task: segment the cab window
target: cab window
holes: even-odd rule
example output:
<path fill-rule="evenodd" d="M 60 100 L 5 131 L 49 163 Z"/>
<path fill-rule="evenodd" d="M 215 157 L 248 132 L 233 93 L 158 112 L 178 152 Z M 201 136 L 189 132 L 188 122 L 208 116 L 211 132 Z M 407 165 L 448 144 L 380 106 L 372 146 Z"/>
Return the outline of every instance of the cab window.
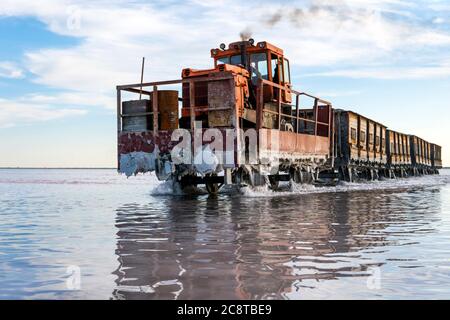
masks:
<path fill-rule="evenodd" d="M 280 82 L 280 78 L 282 82 L 282 79 L 283 75 L 278 63 L 278 56 L 274 54 L 271 54 L 271 66 L 272 78 L 272 82 L 279 84 Z"/>
<path fill-rule="evenodd" d="M 229 56 L 225 56 L 227 57 L 218 58 L 217 61 L 217 65 L 222 64 L 228 64 L 230 63 L 230 59 Z"/>
<path fill-rule="evenodd" d="M 285 82 L 287 83 L 291 83 L 290 68 L 289 61 L 286 59 L 284 59 L 284 74 Z"/>
<path fill-rule="evenodd" d="M 232 55 L 230 60 L 231 60 L 230 64 L 232 65 L 236 65 L 236 66 L 242 63 L 241 59 L 241 55 L 234 55 L 233 57 Z"/>
<path fill-rule="evenodd" d="M 256 53 L 250 55 L 251 78 L 253 84 L 257 85 L 257 79 L 260 78 L 267 80 L 268 80 L 268 73 L 267 58 L 267 54 L 265 53 Z"/>

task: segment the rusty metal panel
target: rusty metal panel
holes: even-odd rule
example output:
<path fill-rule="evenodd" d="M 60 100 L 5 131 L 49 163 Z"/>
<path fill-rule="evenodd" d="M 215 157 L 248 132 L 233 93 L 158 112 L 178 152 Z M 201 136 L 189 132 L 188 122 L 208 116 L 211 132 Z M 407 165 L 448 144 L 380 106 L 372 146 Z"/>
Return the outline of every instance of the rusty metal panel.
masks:
<path fill-rule="evenodd" d="M 298 135 L 296 133 L 284 131 L 279 132 L 280 136 L 279 143 L 280 151 L 285 152 L 290 152 L 301 151 L 298 149 L 297 142 L 297 137 Z"/>
<path fill-rule="evenodd" d="M 329 153 L 329 149 L 330 139 L 325 137 L 323 137 L 317 136 L 315 140 L 315 154 L 320 155 L 326 155 Z"/>
<path fill-rule="evenodd" d="M 359 136 L 359 125 L 358 116 L 355 114 L 351 112 L 348 113 L 349 129 L 349 133 L 348 133 L 350 149 L 350 159 L 356 161 L 358 161 L 360 157 L 359 156 L 359 150 L 358 146 Z M 352 135 L 352 131 L 353 129 L 353 133 Z"/>
<path fill-rule="evenodd" d="M 122 102 L 122 112 L 123 116 L 122 123 L 122 131 L 131 131 L 135 132 L 144 131 L 150 129 L 153 125 L 152 117 L 146 113 L 151 112 L 151 106 L 150 100 L 134 100 L 130 101 Z"/>
<path fill-rule="evenodd" d="M 374 161 L 375 145 L 375 124 L 373 121 L 369 120 L 367 120 L 368 126 L 368 136 L 367 134 L 368 142 L 368 157 L 369 161 Z"/>
<path fill-rule="evenodd" d="M 208 122 L 210 127 L 233 127 L 235 123 L 236 94 L 235 89 L 234 80 L 232 79 L 221 81 L 213 81 L 208 83 L 208 99 L 207 103 L 208 107 Z"/>
<path fill-rule="evenodd" d="M 441 156 L 442 148 L 439 146 L 435 144 L 434 143 L 431 147 L 432 151 L 431 156 L 432 154 L 432 166 L 437 169 L 441 169 L 442 167 L 442 161 Z"/>
<path fill-rule="evenodd" d="M 160 115 L 161 121 L 160 119 L 161 124 L 160 129 L 163 130 L 173 130 L 178 128 L 178 120 L 179 116 L 178 111 L 178 91 L 174 90 L 159 90 L 158 93 L 158 103 Z"/>
<path fill-rule="evenodd" d="M 305 134 L 298 134 L 291 132 L 266 129 L 261 129 L 265 137 L 267 142 L 265 146 L 259 146 L 265 150 L 270 150 L 277 151 L 277 147 L 278 147 L 278 151 L 286 153 L 292 153 L 292 158 L 298 157 L 299 153 L 303 157 L 314 156 L 327 157 L 329 154 L 330 139 L 327 137 L 323 137 Z M 274 141 L 278 141 L 278 146 L 271 143 L 272 139 Z M 274 137 L 275 133 L 278 137 Z"/>

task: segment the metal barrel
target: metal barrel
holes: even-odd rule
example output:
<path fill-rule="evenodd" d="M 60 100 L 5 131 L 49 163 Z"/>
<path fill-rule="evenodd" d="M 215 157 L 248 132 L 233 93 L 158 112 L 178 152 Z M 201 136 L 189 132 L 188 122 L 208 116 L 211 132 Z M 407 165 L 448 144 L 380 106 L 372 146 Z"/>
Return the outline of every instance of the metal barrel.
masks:
<path fill-rule="evenodd" d="M 160 130 L 173 130 L 178 128 L 179 122 L 179 110 L 178 95 L 178 91 L 174 90 L 162 90 L 158 92 L 158 104 L 160 119 Z"/>
<path fill-rule="evenodd" d="M 123 131 L 134 132 L 140 132 L 153 130 L 153 118 L 152 101 L 147 99 L 140 100 L 135 100 L 123 102 L 122 111 L 123 109 Z M 178 128 L 179 119 L 178 104 L 178 91 L 174 90 L 162 90 L 158 92 L 159 128 L 161 130 L 173 130 Z"/>

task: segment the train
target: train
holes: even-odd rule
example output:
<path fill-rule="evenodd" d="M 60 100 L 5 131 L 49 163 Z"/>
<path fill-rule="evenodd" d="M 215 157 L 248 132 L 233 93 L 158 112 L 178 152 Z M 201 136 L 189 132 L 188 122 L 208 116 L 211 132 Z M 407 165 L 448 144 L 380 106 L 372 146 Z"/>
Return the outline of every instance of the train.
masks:
<path fill-rule="evenodd" d="M 266 41 L 256 43 L 252 38 L 220 46 L 210 50 L 214 65 L 211 69 L 199 70 L 188 68 L 182 70 L 181 79 L 123 85 L 117 86 L 117 153 L 118 171 L 128 176 L 154 171 L 160 181 L 170 180 L 179 190 L 204 185 L 209 194 L 216 194 L 223 185 L 250 186 L 269 186 L 276 191 L 281 181 L 303 184 L 334 184 L 340 181 L 352 182 L 370 180 L 404 178 L 410 176 L 437 174 L 442 167 L 441 146 L 427 141 L 417 136 L 392 130 L 386 125 L 350 110 L 334 108 L 332 103 L 308 93 L 292 89 L 290 63 L 283 50 Z"/>

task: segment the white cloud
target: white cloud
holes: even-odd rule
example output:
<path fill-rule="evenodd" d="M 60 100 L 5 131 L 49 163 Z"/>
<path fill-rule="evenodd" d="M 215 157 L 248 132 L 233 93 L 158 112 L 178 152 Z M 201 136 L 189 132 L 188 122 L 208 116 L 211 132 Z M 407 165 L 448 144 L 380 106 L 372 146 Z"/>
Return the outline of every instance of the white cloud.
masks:
<path fill-rule="evenodd" d="M 42 104 L 30 104 L 23 102 L 18 102 L 4 99 L 0 99 L 0 128 L 12 127 L 21 124 L 26 124 L 46 121 L 58 119 L 71 116 L 78 116 L 86 114 L 86 110 L 67 108 L 55 108 L 54 106 Z"/>
<path fill-rule="evenodd" d="M 443 18 L 439 17 L 435 18 L 433 20 L 434 25 L 435 24 L 441 24 L 445 23 L 445 20 Z"/>
<path fill-rule="evenodd" d="M 443 62 L 439 65 L 418 67 L 395 67 L 387 68 L 383 67 L 377 68 L 342 69 L 325 72 L 307 74 L 303 76 L 309 77 L 313 76 L 336 77 L 361 78 L 373 78 L 389 80 L 398 79 L 419 79 L 442 78 L 450 77 L 450 62 Z"/>
<path fill-rule="evenodd" d="M 107 95 L 101 95 L 99 94 L 94 96 L 93 94 L 84 92 L 64 92 L 57 94 L 52 95 L 40 94 L 28 94 L 17 99 L 17 101 L 30 104 L 45 104 L 73 106 L 101 106 L 99 107 L 108 106 L 111 108 L 115 108 L 115 104 L 116 100 L 112 97 Z"/>
<path fill-rule="evenodd" d="M 37 2 L 4 0 L 0 9 L 0 15 L 27 15 L 36 17 L 45 23 L 52 32 L 81 38 L 81 44 L 71 48 L 59 49 L 44 49 L 25 53 L 25 67 L 35 75 L 37 83 L 65 90 L 76 91 L 82 98 L 82 104 L 91 99 L 92 104 L 111 108 L 114 101 L 114 87 L 118 84 L 139 82 L 141 56 L 147 56 L 146 80 L 166 80 L 180 77 L 181 70 L 186 67 L 201 68 L 211 67 L 212 61 L 209 56 L 209 49 L 223 42 L 236 41 L 240 31 L 248 27 L 252 30 L 257 41 L 267 40 L 283 48 L 294 66 L 323 67 L 351 66 L 351 72 L 335 71 L 336 75 L 353 77 L 357 73 L 372 77 L 386 77 L 382 72 L 368 72 L 367 65 L 381 64 L 383 68 L 394 73 L 398 61 L 407 61 L 420 56 L 424 65 L 436 59 L 434 52 L 450 47 L 450 34 L 416 23 L 413 9 L 418 6 L 411 2 L 391 0 L 356 0 L 340 1 L 316 0 L 307 5 L 302 2 L 295 2 L 285 5 L 269 2 L 216 1 L 212 3 L 194 0 L 172 4 L 159 1 L 150 3 L 137 1 L 57 1 L 45 0 Z M 398 75 L 430 77 L 447 73 L 427 68 L 420 73 L 421 66 L 414 65 Z M 269 27 L 268 20 L 279 12 L 279 19 Z M 386 14 L 397 15 L 398 19 L 387 18 Z"/>
<path fill-rule="evenodd" d="M 0 61 L 0 77 L 6 78 L 17 79 L 22 78 L 24 77 L 23 70 L 20 68 L 15 64 L 11 62 L 4 61 Z"/>

